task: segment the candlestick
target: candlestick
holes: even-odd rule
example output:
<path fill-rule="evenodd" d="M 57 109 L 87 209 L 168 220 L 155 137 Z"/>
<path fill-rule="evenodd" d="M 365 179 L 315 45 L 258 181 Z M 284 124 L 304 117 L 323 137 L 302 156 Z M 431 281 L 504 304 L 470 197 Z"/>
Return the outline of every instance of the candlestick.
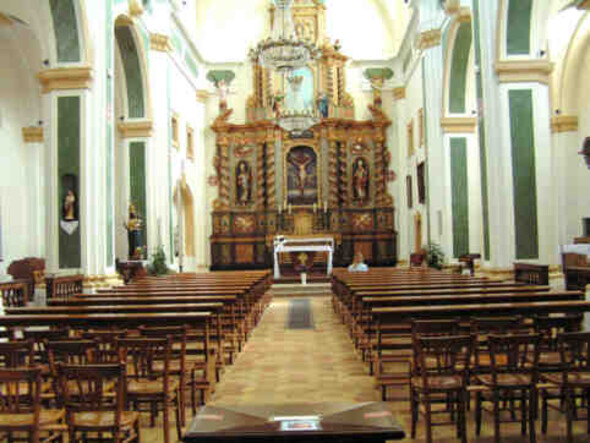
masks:
<path fill-rule="evenodd" d="M 290 216 L 292 212 L 292 208 L 291 204 L 288 204 L 288 213 Z"/>

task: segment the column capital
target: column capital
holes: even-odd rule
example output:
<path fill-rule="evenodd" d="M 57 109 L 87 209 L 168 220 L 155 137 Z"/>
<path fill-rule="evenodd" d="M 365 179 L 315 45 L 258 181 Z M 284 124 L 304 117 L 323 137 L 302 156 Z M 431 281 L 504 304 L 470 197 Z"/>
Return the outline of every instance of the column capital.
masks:
<path fill-rule="evenodd" d="M 56 90 L 90 89 L 93 78 L 93 69 L 89 66 L 75 66 L 73 67 L 63 67 L 43 70 L 38 73 L 37 77 L 43 89 L 43 93 L 47 93 Z"/>
<path fill-rule="evenodd" d="M 152 33 L 150 36 L 150 48 L 153 50 L 163 52 L 171 52 L 172 46 L 170 41 L 170 37 L 168 35 L 156 33 Z"/>
<path fill-rule="evenodd" d="M 150 120 L 142 120 L 140 121 L 132 121 L 120 122 L 117 127 L 122 137 L 126 138 L 151 137 L 152 133 L 153 126 L 153 122 Z"/>
<path fill-rule="evenodd" d="M 33 126 L 29 127 L 23 127 L 22 130 L 23 139 L 25 143 L 42 143 L 44 140 L 44 131 L 43 127 L 39 126 Z"/>
<path fill-rule="evenodd" d="M 498 76 L 500 83 L 537 82 L 535 83 L 549 84 L 549 79 L 555 65 L 547 60 L 503 60 L 501 61 L 496 61 L 494 67 L 495 71 Z"/>
<path fill-rule="evenodd" d="M 432 29 L 425 31 L 421 32 L 417 40 L 417 47 L 421 50 L 425 50 L 434 47 L 439 46 L 441 42 L 442 34 L 441 29 Z"/>
<path fill-rule="evenodd" d="M 129 0 L 129 12 L 131 16 L 137 16 L 141 15 L 144 11 L 143 3 L 139 0 Z"/>
<path fill-rule="evenodd" d="M 578 131 L 578 116 L 559 115 L 551 118 L 551 127 L 552 133 L 573 132 Z"/>

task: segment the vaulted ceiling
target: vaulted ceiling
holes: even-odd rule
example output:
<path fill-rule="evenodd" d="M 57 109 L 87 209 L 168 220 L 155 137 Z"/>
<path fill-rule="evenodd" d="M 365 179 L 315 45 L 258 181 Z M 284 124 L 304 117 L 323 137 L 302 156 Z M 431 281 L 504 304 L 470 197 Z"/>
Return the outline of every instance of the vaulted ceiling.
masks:
<path fill-rule="evenodd" d="M 332 41 L 339 39 L 342 45 L 342 52 L 356 60 L 371 60 L 388 59 L 396 54 L 402 39 L 410 14 L 408 7 L 403 0 L 325 0 L 327 11 L 327 33 Z M 253 46 L 269 32 L 269 18 L 268 9 L 272 0 L 199 0 L 197 6 L 196 45 L 206 60 L 213 62 L 239 62 L 245 60 L 249 48 Z"/>

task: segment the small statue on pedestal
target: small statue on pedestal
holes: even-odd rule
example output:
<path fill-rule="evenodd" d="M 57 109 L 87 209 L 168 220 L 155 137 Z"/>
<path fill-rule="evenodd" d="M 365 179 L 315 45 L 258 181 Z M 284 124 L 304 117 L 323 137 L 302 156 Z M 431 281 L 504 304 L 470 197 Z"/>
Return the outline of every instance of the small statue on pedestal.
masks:
<path fill-rule="evenodd" d="M 125 227 L 128 233 L 128 243 L 129 249 L 128 254 L 130 260 L 138 260 L 142 258 L 142 220 L 138 216 L 135 208 L 133 204 L 130 204 L 129 209 L 129 218 L 125 225 Z"/>

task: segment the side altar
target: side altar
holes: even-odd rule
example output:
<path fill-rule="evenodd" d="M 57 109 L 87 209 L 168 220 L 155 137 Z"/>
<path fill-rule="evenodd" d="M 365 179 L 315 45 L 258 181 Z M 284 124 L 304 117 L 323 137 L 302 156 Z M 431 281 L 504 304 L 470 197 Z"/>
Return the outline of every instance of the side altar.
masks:
<path fill-rule="evenodd" d="M 252 58 L 252 94 L 246 102 L 246 121 L 241 124 L 231 123 L 232 110 L 227 103 L 227 88 L 233 77 L 232 71 L 209 71 L 208 78 L 216 83 L 219 93 L 219 114 L 211 127 L 216 136 L 216 153 L 214 162 L 218 192 L 212 211 L 211 260 L 213 270 L 273 268 L 275 235 L 333 238 L 332 257 L 334 266 L 346 266 L 351 263 L 356 252 L 360 250 L 370 266 L 394 266 L 397 260 L 397 235 L 394 224 L 394 202 L 386 187 L 391 157 L 388 146 L 387 129 L 392 123 L 382 108 L 381 86 L 393 74 L 386 68 L 366 69 L 365 75 L 373 87 L 373 101 L 369 106 L 371 120 L 355 120 L 355 103 L 346 87 L 346 65 L 349 59 L 340 52 L 340 45 L 330 43 L 325 34 L 325 4 L 315 0 L 297 0 L 292 7 L 295 29 L 319 47 L 322 55 L 305 67 L 283 73 L 268 70 Z M 285 121 L 294 114 L 283 109 L 290 106 L 303 109 L 305 114 L 313 117 L 313 124 L 307 128 L 286 128 Z M 322 270 L 327 265 L 328 254 L 318 252 L 313 258 Z M 282 264 L 297 266 L 292 254 L 282 254 Z"/>

